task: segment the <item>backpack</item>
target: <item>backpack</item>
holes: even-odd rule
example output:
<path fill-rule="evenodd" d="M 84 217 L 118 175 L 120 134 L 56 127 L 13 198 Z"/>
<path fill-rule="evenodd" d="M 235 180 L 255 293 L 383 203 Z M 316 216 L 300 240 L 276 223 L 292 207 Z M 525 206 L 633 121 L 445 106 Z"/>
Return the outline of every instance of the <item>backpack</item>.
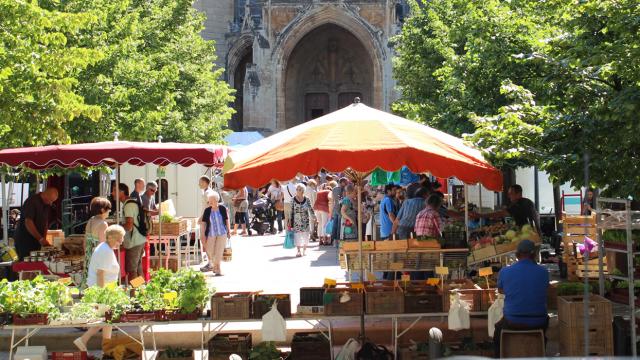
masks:
<path fill-rule="evenodd" d="M 131 202 L 136 204 L 138 208 L 138 225 L 136 226 L 134 221 L 134 226 L 142 236 L 147 236 L 149 232 L 149 228 L 148 221 L 141 203 L 138 199 L 129 199 L 125 201 L 124 206 Z"/>
<path fill-rule="evenodd" d="M 356 354 L 356 360 L 390 360 L 394 359 L 393 354 L 385 347 L 381 345 L 377 345 L 368 341 L 365 341 L 360 350 Z"/>

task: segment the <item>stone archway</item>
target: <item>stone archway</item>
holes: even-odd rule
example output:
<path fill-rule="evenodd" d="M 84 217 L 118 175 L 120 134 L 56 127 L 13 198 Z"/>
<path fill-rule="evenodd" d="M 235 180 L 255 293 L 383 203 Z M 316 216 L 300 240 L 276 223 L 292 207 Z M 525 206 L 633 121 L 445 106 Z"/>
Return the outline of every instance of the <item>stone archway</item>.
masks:
<path fill-rule="evenodd" d="M 301 39 L 289 57 L 285 74 L 285 111 L 286 127 L 291 127 L 321 116 L 350 104 L 355 97 L 360 97 L 364 103 L 371 103 L 373 96 L 373 87 L 374 80 L 372 59 L 364 46 L 353 34 L 341 27 L 333 24 L 326 24 L 316 28 Z"/>
<path fill-rule="evenodd" d="M 338 32 L 336 47 L 340 48 L 342 43 L 355 44 L 354 51 L 360 53 L 361 58 L 356 59 L 358 65 L 357 70 L 366 72 L 367 78 L 371 72 L 371 83 L 369 97 L 363 95 L 367 104 L 373 107 L 383 109 L 387 106 L 383 91 L 385 79 L 383 75 L 383 69 L 387 56 L 385 49 L 374 28 L 352 11 L 345 11 L 341 7 L 325 5 L 308 12 L 293 21 L 283 30 L 281 35 L 275 42 L 275 52 L 271 55 L 275 58 L 276 94 L 276 130 L 282 130 L 300 123 L 309 117 L 317 116 L 320 112 L 316 111 L 312 114 L 306 110 L 300 103 L 307 101 L 318 106 L 314 109 L 319 109 L 328 102 L 330 110 L 332 105 L 338 108 L 338 100 L 331 101 L 331 96 L 313 95 L 307 100 L 294 97 L 298 87 L 289 87 L 292 77 L 288 75 L 295 74 L 295 53 L 309 39 L 307 35 L 323 37 L 320 34 L 324 31 L 334 31 Z M 342 101 L 349 98 L 349 103 L 353 101 L 353 96 L 363 91 L 341 91 L 347 89 L 341 89 L 338 93 L 338 98 L 343 92 Z M 328 58 L 329 46 L 329 39 L 327 38 L 325 44 L 316 44 L 317 51 L 324 50 Z M 289 66 L 294 61 L 294 67 Z"/>
<path fill-rule="evenodd" d="M 247 66 L 253 63 L 253 36 L 244 35 L 238 40 L 233 48 L 229 52 L 227 56 L 227 79 L 230 85 L 236 90 L 235 94 L 235 98 L 232 106 L 235 111 L 228 125 L 229 129 L 236 131 L 243 131 L 244 125 L 244 94 Z"/>

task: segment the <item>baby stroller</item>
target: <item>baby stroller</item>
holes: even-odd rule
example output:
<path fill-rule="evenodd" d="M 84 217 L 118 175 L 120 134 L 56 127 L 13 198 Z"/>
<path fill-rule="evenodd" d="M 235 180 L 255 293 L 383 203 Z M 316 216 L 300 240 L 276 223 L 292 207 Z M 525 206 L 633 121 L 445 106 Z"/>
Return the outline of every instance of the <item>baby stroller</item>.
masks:
<path fill-rule="evenodd" d="M 252 207 L 251 211 L 252 217 L 249 228 L 255 230 L 259 235 L 263 235 L 267 232 L 271 232 L 273 233 L 275 229 L 271 228 L 276 216 L 274 205 L 272 201 L 266 197 L 261 197 L 252 203 Z"/>

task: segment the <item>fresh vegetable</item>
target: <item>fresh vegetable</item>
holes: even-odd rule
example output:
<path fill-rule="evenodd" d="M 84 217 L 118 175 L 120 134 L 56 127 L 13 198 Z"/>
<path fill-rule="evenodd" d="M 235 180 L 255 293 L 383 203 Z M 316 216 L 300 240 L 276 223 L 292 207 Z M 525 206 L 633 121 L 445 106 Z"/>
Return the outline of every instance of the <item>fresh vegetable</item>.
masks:
<path fill-rule="evenodd" d="M 172 215 L 164 213 L 160 216 L 160 222 L 163 223 L 169 223 L 173 222 L 175 218 Z"/>
<path fill-rule="evenodd" d="M 255 346 L 252 350 L 249 356 L 249 360 L 272 360 L 281 358 L 282 354 L 275 346 L 274 342 L 262 342 Z"/>
<path fill-rule="evenodd" d="M 148 311 L 167 309 L 178 309 L 183 313 L 192 313 L 198 309 L 202 309 L 210 298 L 214 291 L 207 286 L 204 274 L 190 269 L 182 269 L 175 274 L 168 270 L 160 269 L 154 273 L 149 283 L 138 289 L 135 300 L 137 305 L 143 310 Z"/>
<path fill-rule="evenodd" d="M 112 319 L 117 319 L 122 313 L 132 309 L 132 302 L 125 290 L 114 283 L 110 283 L 104 287 L 93 286 L 86 289 L 81 302 L 88 304 L 99 304 L 108 306 L 112 314 Z"/>
<path fill-rule="evenodd" d="M 60 316 L 60 307 L 70 304 L 72 300 L 68 287 L 60 282 L 50 282 L 39 276 L 32 280 L 28 280 L 9 282 L 5 279 L 0 282 L 0 307 L 3 311 L 24 316 L 31 314 L 48 314 L 50 319 L 54 319 Z"/>

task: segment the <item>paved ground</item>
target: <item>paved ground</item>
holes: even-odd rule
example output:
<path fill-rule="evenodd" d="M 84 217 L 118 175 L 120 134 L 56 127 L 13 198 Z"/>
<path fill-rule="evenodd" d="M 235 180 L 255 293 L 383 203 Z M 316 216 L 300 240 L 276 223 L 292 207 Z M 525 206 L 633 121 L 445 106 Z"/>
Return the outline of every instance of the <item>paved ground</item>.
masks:
<path fill-rule="evenodd" d="M 319 246 L 317 242 L 311 242 L 305 256 L 296 258 L 296 249 L 283 249 L 284 233 L 275 235 L 243 237 L 235 235 L 232 239 L 233 258 L 231 262 L 223 262 L 222 269 L 224 276 L 220 277 L 208 277 L 218 292 L 241 291 L 256 291 L 261 290 L 265 293 L 287 293 L 292 295 L 293 312 L 299 301 L 299 288 L 307 286 L 322 286 L 324 278 L 331 278 L 340 281 L 345 281 L 345 271 L 340 269 L 337 258 L 337 248 L 330 246 Z"/>

